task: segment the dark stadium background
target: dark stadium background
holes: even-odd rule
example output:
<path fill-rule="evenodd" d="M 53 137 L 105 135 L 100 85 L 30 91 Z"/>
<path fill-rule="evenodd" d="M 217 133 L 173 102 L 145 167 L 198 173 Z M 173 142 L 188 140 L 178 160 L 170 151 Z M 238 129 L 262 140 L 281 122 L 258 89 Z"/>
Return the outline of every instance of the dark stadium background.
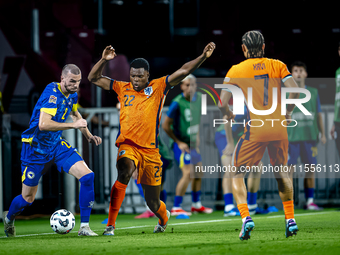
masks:
<path fill-rule="evenodd" d="M 83 75 L 80 104 L 85 107 L 96 107 L 95 91 L 87 79 L 87 75 L 93 65 L 100 57 L 105 46 L 111 44 L 116 50 L 117 54 L 125 56 L 110 64 L 105 73 L 114 79 L 128 79 L 128 62 L 137 57 L 145 57 L 151 64 L 151 79 L 170 74 L 187 61 L 197 57 L 208 42 L 213 41 L 217 46 L 213 56 L 202 65 L 202 69 L 195 73 L 199 77 L 221 77 L 221 81 L 230 67 L 244 59 L 241 49 L 241 37 L 246 31 L 256 29 L 261 31 L 265 38 L 266 48 L 265 52 L 267 57 L 280 59 L 289 66 L 294 60 L 301 60 L 307 64 L 309 77 L 322 78 L 334 78 L 335 71 L 340 65 L 340 59 L 337 51 L 340 39 L 339 3 L 332 1 L 305 1 L 301 0 L 280 2 L 270 1 L 165 0 L 85 0 L 54 0 L 50 1 L 38 0 L 0 0 L 0 29 L 18 58 L 2 66 L 1 75 L 12 73 L 22 64 L 34 85 L 26 95 L 22 95 L 23 103 L 18 106 L 24 114 L 31 111 L 37 96 L 51 81 L 59 81 L 62 67 L 69 62 L 80 66 Z M 27 128 L 28 123 L 12 123 L 12 131 L 18 139 L 12 139 L 12 163 L 4 167 L 4 180 L 12 180 L 11 184 L 5 182 L 4 191 L 6 198 L 3 208 L 8 208 L 10 201 L 20 190 L 20 178 L 18 174 L 10 173 L 6 167 L 20 169 L 20 133 Z M 15 88 L 25 88 L 26 84 L 17 84 L 15 78 L 0 85 L 3 96 L 5 111 L 10 114 L 16 102 L 13 93 Z M 334 104 L 335 82 L 316 84 L 322 104 Z M 33 50 L 33 9 L 39 11 L 39 54 Z M 103 92 L 101 105 L 107 107 L 116 105 L 117 100 L 114 93 Z M 102 2 L 102 30 L 98 28 L 98 4 Z M 169 106 L 170 100 L 181 91 L 177 86 L 168 96 L 165 104 Z M 43 193 L 52 194 L 61 189 L 60 183 L 51 187 Z M 6 55 L 1 44 L 0 53 Z M 6 148 L 2 157 L 6 158 Z M 54 200 L 58 200 L 56 196 L 51 196 Z M 172 5 L 174 12 L 169 12 Z"/>

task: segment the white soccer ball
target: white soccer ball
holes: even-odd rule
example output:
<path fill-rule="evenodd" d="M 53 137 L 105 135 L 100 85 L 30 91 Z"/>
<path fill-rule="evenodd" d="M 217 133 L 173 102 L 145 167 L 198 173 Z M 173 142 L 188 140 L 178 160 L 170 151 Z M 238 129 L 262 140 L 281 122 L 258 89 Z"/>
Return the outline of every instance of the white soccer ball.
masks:
<path fill-rule="evenodd" d="M 75 218 L 73 214 L 69 211 L 65 209 L 60 209 L 53 213 L 50 219 L 50 225 L 55 232 L 59 234 L 66 234 L 68 233 L 74 228 L 75 224 Z"/>

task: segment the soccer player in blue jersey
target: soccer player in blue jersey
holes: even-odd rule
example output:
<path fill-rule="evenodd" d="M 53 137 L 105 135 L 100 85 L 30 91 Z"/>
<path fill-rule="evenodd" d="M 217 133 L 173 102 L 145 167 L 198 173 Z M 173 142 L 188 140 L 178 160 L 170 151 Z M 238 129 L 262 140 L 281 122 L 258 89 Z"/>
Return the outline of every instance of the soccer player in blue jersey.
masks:
<path fill-rule="evenodd" d="M 81 79 L 81 71 L 76 65 L 68 64 L 63 68 L 60 83 L 54 82 L 47 85 L 34 108 L 28 129 L 23 132 L 22 137 L 21 167 L 22 193 L 13 199 L 9 209 L 3 213 L 4 229 L 7 237 L 15 237 L 16 234 L 14 224 L 15 216 L 19 214 L 27 207 L 33 203 L 38 187 L 39 178 L 45 173 L 45 166 L 51 163 L 55 163 L 59 172 L 63 171 L 76 177 L 80 182 L 79 200 L 81 220 L 81 225 L 78 234 L 80 236 L 98 236 L 89 228 L 89 221 L 90 215 L 94 201 L 94 174 L 88 167 L 76 149 L 71 146 L 67 141 L 61 138 L 62 131 L 69 129 L 79 129 L 90 143 L 93 143 L 98 146 L 102 141 L 100 137 L 92 135 L 87 127 L 87 122 L 80 114 L 77 109 L 77 103 L 78 97 L 76 92 L 79 86 Z M 69 123 L 64 122 L 70 114 L 73 122 Z"/>

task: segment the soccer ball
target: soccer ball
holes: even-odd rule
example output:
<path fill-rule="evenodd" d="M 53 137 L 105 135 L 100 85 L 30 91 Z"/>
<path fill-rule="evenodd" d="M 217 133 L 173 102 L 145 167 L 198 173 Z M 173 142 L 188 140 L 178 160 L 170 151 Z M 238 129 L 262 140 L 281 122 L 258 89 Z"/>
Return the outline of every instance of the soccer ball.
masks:
<path fill-rule="evenodd" d="M 75 224 L 75 218 L 73 214 L 69 211 L 65 209 L 60 209 L 53 213 L 50 219 L 50 225 L 55 232 L 59 234 L 66 234 L 68 233 L 74 228 Z"/>

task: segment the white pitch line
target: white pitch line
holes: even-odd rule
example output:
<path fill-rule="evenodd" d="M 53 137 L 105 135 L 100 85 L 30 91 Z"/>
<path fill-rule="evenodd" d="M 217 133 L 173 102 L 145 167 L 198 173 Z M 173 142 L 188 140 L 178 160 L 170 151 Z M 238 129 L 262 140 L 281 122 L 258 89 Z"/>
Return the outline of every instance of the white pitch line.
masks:
<path fill-rule="evenodd" d="M 168 225 L 170 226 L 184 225 L 197 224 L 204 224 L 206 223 L 221 222 L 241 220 L 238 218 L 236 219 L 226 219 L 214 220 L 202 221 L 188 222 L 174 223 Z M 116 230 L 135 229 L 137 228 L 152 227 L 155 225 L 142 225 L 140 226 L 135 226 L 119 228 L 116 228 Z M 51 233 L 30 234 L 26 235 L 18 235 L 15 237 L 28 237 L 32 236 L 49 235 L 58 234 L 54 232 L 49 232 Z M 295 216 L 302 216 L 315 215 L 326 214 L 334 212 L 334 211 L 330 212 L 319 212 L 311 213 L 295 214 Z M 276 216 L 258 217 L 256 220 L 264 219 L 275 218 L 283 217 L 283 215 L 274 215 Z M 101 230 L 92 230 L 95 232 L 103 231 L 103 229 L 99 229 Z M 7 238 L 6 236 L 2 236 L 0 239 L 3 238 Z M 70 231 L 74 233 L 78 231 Z"/>
<path fill-rule="evenodd" d="M 314 215 L 327 214 L 331 212 L 316 212 L 314 213 L 308 213 L 298 214 L 294 214 L 294 216 L 303 216 Z M 283 216 L 281 215 L 274 215 L 276 216 L 271 216 L 265 217 L 269 219 L 270 218 L 278 218 Z"/>

